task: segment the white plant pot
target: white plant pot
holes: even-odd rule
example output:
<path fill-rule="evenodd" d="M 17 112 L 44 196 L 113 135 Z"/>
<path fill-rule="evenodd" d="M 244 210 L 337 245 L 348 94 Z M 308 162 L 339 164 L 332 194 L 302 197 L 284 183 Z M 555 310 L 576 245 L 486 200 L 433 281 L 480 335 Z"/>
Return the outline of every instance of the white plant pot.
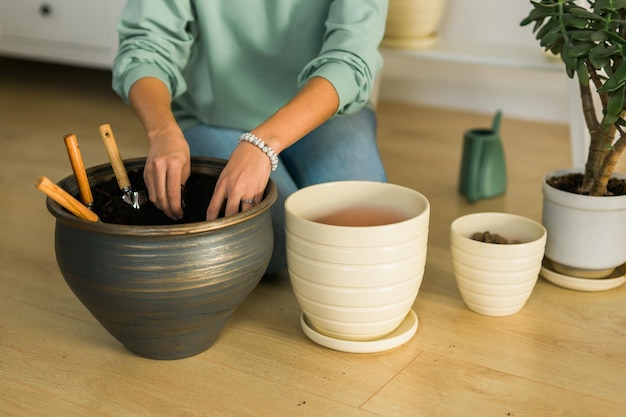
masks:
<path fill-rule="evenodd" d="M 365 181 L 337 181 L 305 187 L 290 195 L 285 203 L 287 261 L 290 280 L 295 296 L 303 312 L 301 323 L 304 333 L 315 342 L 333 349 L 349 352 L 377 352 L 395 347 L 409 340 L 417 329 L 417 318 L 412 308 L 423 278 L 426 257 L 430 207 L 427 199 L 417 191 L 394 184 Z M 341 212 L 350 212 L 344 223 L 328 224 L 320 219 Z M 395 219 L 382 223 L 369 223 L 377 214 L 393 210 Z M 355 222 L 360 217 L 366 222 Z"/>
<path fill-rule="evenodd" d="M 542 222 L 548 231 L 548 235 L 545 253 L 547 258 L 551 260 L 556 270 L 564 274 L 587 278 L 602 278 L 610 275 L 613 270 L 626 262 L 626 196 L 601 197 L 581 195 L 558 190 L 548 185 L 547 180 L 551 177 L 582 171 L 579 169 L 566 169 L 548 173 L 544 178 L 542 189 L 544 197 Z M 626 178 L 624 174 L 613 174 L 621 178 Z"/>
<path fill-rule="evenodd" d="M 486 212 L 465 215 L 455 220 L 450 226 L 451 252 L 456 282 L 463 300 L 469 309 L 477 313 L 488 316 L 507 316 L 515 314 L 523 308 L 532 293 L 540 272 L 546 239 L 546 230 L 540 223 L 525 217 L 508 213 Z M 516 240 L 520 243 L 502 244 L 488 243 L 472 239 L 474 233 L 482 233 L 487 231 L 500 235 L 510 241 Z"/>

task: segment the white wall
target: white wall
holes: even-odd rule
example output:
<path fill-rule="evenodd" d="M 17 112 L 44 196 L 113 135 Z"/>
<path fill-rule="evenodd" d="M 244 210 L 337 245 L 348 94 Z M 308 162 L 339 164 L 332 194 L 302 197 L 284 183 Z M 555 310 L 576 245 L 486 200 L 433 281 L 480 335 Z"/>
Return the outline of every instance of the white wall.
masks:
<path fill-rule="evenodd" d="M 497 109 L 501 109 L 504 115 L 525 119 L 565 123 L 569 123 L 568 88 L 571 84 L 560 64 L 542 68 L 536 60 L 547 60 L 533 34 L 531 27 L 520 27 L 519 23 L 531 9 L 530 0 L 449 0 L 439 33 L 440 43 L 434 48 L 442 50 L 441 55 L 435 58 L 384 50 L 385 66 L 383 70 L 380 98 L 426 105 L 492 114 Z M 446 45 L 467 46 L 467 50 L 485 50 L 473 58 L 450 59 L 446 55 Z M 509 64 L 497 61 L 504 48 L 504 55 L 515 57 L 535 54 L 533 58 L 512 59 Z"/>

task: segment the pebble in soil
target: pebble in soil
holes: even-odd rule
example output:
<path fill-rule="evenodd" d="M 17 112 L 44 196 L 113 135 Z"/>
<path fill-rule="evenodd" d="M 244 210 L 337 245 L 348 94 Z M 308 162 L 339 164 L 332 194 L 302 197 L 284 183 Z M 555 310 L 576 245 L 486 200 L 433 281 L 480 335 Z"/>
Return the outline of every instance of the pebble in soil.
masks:
<path fill-rule="evenodd" d="M 512 240 L 510 241 L 502 236 L 496 233 L 491 233 L 488 231 L 483 232 L 477 232 L 472 235 L 471 239 L 478 241 L 487 243 L 502 244 L 517 244 L 522 243 L 518 240 Z"/>

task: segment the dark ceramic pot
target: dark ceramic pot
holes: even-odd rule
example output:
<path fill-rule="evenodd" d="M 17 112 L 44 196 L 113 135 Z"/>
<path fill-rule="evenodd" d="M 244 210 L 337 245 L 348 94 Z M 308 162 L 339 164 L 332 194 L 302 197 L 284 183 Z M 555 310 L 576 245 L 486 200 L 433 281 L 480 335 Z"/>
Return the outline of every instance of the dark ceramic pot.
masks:
<path fill-rule="evenodd" d="M 245 212 L 213 221 L 159 226 L 135 226 L 88 222 L 73 216 L 52 200 L 47 199 L 48 210 L 56 217 L 55 248 L 58 265 L 69 287 L 106 330 L 131 351 L 143 357 L 155 359 L 175 359 L 187 357 L 203 352 L 212 345 L 234 311 L 259 282 L 267 267 L 273 249 L 273 232 L 269 209 L 278 196 L 275 185 L 270 180 L 263 201 Z M 192 158 L 192 172 L 217 177 L 227 161 L 207 158 Z M 92 187 L 112 179 L 114 175 L 109 163 L 88 169 L 88 177 Z M 73 175 L 59 181 L 58 185 L 73 195 L 78 196 L 78 188 Z M 144 158 L 125 161 L 126 170 L 141 169 L 145 162 Z"/>

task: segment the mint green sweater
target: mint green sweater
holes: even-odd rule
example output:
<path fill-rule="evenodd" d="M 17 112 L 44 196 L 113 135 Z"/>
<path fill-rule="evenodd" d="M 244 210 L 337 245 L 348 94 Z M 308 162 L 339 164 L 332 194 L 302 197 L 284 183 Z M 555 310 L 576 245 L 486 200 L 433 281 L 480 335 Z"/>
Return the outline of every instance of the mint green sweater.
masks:
<path fill-rule="evenodd" d="M 383 37 L 388 0 L 128 0 L 118 26 L 121 47 L 113 64 L 113 88 L 126 102 L 131 85 L 140 78 L 150 76 L 159 78 L 167 85 L 173 98 L 172 108 L 181 128 L 185 129 L 198 123 L 249 130 L 257 126 L 287 102 L 313 76 L 325 77 L 338 92 L 340 103 L 338 114 L 355 113 L 368 103 L 376 75 L 383 66 L 378 46 Z"/>

